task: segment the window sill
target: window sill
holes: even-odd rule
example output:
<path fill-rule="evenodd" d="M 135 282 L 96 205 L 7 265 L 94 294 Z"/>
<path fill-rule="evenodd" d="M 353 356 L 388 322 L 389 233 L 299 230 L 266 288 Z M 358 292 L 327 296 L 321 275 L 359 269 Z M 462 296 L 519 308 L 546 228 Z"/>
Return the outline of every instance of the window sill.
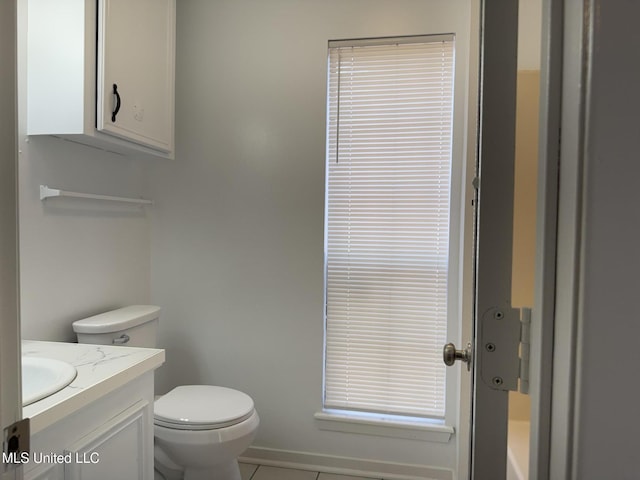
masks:
<path fill-rule="evenodd" d="M 387 420 L 382 418 L 361 418 L 340 413 L 326 412 L 316 412 L 314 416 L 318 429 L 368 435 L 382 436 L 440 443 L 448 443 L 455 432 L 454 428 L 435 421 L 431 422 L 427 421 L 419 422 Z"/>

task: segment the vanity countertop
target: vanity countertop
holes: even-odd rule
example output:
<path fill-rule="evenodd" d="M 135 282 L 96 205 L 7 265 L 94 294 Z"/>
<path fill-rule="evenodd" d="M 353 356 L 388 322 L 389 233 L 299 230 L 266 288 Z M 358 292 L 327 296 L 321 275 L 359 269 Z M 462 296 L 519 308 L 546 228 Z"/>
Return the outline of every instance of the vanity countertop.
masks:
<path fill-rule="evenodd" d="M 165 362 L 165 352 L 161 349 L 53 342 L 33 341 L 22 340 L 22 356 L 41 357 L 64 361 L 76 367 L 77 375 L 71 384 L 56 393 L 23 408 L 23 418 L 30 418 L 31 435 L 40 431 L 72 413 L 144 374 L 157 368 Z"/>

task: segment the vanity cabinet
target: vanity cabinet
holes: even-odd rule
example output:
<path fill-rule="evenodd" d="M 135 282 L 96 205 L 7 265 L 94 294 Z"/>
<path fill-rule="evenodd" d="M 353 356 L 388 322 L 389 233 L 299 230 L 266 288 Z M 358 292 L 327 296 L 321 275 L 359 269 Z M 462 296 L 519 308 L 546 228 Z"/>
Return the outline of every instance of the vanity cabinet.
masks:
<path fill-rule="evenodd" d="M 26 19 L 27 135 L 53 135 L 127 155 L 135 154 L 172 158 L 174 149 L 175 0 L 37 0 L 28 0 Z"/>
<path fill-rule="evenodd" d="M 31 460 L 24 467 L 24 480 L 152 480 L 154 475 L 153 468 L 153 373 L 150 372 L 96 401 L 31 437 Z M 60 461 L 51 461 L 55 457 Z"/>
<path fill-rule="evenodd" d="M 110 419 L 94 431 L 85 436 L 64 450 L 64 455 L 71 460 L 65 467 L 64 480 L 106 480 L 131 478 L 136 479 L 142 479 L 149 478 L 148 462 L 144 454 L 146 450 L 145 445 L 149 442 L 146 438 L 144 415 L 149 406 L 146 402 L 140 401 L 114 418 Z"/>

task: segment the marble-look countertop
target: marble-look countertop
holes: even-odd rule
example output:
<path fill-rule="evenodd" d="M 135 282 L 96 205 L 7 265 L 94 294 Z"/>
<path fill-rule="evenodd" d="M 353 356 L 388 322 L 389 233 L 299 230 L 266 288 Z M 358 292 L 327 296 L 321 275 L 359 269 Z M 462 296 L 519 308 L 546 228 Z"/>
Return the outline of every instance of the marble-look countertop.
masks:
<path fill-rule="evenodd" d="M 68 415 L 126 384 L 136 378 L 157 368 L 165 362 L 165 350 L 158 349 L 101 345 L 34 341 L 22 340 L 22 356 L 41 357 L 64 361 L 76 367 L 77 375 L 70 385 L 55 393 L 30 405 L 23 407 L 23 418 L 30 418 L 31 435 L 44 429 Z"/>

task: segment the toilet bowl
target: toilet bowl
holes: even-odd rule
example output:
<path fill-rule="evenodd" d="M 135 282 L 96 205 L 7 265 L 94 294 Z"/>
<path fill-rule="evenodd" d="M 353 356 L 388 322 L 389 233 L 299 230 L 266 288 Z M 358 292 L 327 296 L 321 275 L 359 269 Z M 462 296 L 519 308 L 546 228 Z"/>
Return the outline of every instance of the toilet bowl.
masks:
<path fill-rule="evenodd" d="M 183 469 L 185 480 L 240 480 L 240 474 L 236 458 L 250 445 L 255 436 L 259 422 L 252 400 L 249 396 L 236 390 L 216 386 L 191 385 L 177 387 L 156 401 L 154 407 L 154 437 L 156 452 L 156 463 L 174 470 L 176 465 Z M 165 461 L 168 456 L 172 463 Z M 166 456 L 161 455 L 158 449 Z"/>
<path fill-rule="evenodd" d="M 154 458 L 156 470 L 156 478 L 170 480 L 182 478 L 186 480 L 241 480 L 237 458 L 251 443 L 255 437 L 259 423 L 259 418 L 252 399 L 245 393 L 225 387 L 206 385 L 188 385 L 176 387 L 166 394 L 157 398 L 154 404 Z M 73 328 L 77 335 L 79 343 L 108 344 L 154 348 L 160 308 L 155 306 L 136 305 L 119 309 L 74 322 Z"/>

